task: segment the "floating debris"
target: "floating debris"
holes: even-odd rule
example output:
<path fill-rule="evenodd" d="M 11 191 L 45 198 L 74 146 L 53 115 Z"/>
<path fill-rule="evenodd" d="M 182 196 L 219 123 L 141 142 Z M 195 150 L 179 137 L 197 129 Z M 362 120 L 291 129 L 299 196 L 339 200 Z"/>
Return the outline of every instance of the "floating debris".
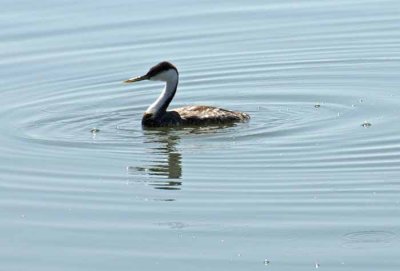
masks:
<path fill-rule="evenodd" d="M 368 128 L 372 126 L 372 124 L 366 121 L 364 121 L 364 122 L 361 126 L 365 128 Z"/>
<path fill-rule="evenodd" d="M 100 132 L 100 129 L 96 128 L 92 128 L 91 131 L 92 134 L 95 134 Z"/>
<path fill-rule="evenodd" d="M 264 259 L 264 265 L 269 265 L 270 263 L 271 262 L 267 259 Z"/>

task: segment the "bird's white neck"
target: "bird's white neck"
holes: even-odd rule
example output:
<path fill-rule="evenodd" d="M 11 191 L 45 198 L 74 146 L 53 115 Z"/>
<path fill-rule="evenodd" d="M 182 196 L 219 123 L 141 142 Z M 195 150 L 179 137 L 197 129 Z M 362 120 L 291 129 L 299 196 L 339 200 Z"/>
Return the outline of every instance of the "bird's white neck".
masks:
<path fill-rule="evenodd" d="M 149 80 L 158 81 L 162 81 L 166 82 L 165 86 L 162 92 L 156 101 L 148 107 L 145 113 L 156 115 L 164 113 L 172 100 L 175 94 L 177 88 L 178 82 L 178 73 L 174 70 L 169 70 Z"/>

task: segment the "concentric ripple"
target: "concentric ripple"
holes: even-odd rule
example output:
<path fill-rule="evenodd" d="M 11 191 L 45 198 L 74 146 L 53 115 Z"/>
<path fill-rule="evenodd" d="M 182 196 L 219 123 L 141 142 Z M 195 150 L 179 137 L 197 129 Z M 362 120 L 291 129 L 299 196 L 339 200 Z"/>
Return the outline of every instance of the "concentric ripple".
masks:
<path fill-rule="evenodd" d="M 396 234 L 392 232 L 384 231 L 361 231 L 359 232 L 355 232 L 349 233 L 343 236 L 343 245 L 348 247 L 360 249 L 372 248 L 376 248 L 380 246 L 387 246 L 391 244 L 394 240 L 396 238 Z"/>

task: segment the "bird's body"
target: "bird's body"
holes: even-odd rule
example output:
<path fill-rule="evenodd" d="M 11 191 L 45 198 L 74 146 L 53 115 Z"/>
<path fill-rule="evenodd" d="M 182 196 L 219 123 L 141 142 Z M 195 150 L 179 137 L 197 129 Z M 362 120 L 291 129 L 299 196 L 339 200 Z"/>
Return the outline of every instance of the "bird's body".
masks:
<path fill-rule="evenodd" d="M 146 127 L 159 127 L 182 126 L 196 126 L 219 125 L 230 124 L 234 122 L 242 122 L 247 120 L 251 117 L 245 113 L 233 111 L 211 106 L 206 106 L 200 105 L 183 107 L 166 111 L 175 94 L 177 88 L 179 75 L 175 66 L 168 62 L 161 62 L 150 69 L 146 75 L 129 79 L 124 82 L 129 83 L 144 80 L 162 81 L 166 82 L 165 87 L 158 99 L 147 109 L 142 118 L 142 125 Z"/>
<path fill-rule="evenodd" d="M 170 110 L 158 117 L 154 117 L 151 113 L 144 113 L 142 120 L 142 125 L 149 127 L 181 126 L 196 126 L 217 125 L 221 125 L 236 122 L 245 121 L 249 119 L 249 115 L 245 113 L 232 111 L 220 108 L 209 106 L 188 106 Z"/>

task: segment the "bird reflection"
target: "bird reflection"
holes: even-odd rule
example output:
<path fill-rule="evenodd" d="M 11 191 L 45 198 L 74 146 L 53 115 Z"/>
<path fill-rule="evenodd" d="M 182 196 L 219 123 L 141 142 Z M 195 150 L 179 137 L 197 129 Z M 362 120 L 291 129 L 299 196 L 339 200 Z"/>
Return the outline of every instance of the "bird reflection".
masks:
<path fill-rule="evenodd" d="M 234 124 L 227 125 L 221 125 L 202 127 L 195 127 L 179 129 L 165 128 L 145 128 L 143 131 L 145 149 L 150 155 L 146 154 L 144 158 L 152 157 L 146 166 L 128 166 L 128 173 L 137 177 L 138 173 L 147 178 L 135 178 L 135 182 L 139 179 L 147 184 L 152 185 L 155 189 L 176 190 L 180 190 L 182 183 L 182 156 L 177 147 L 180 141 L 180 136 L 215 134 L 224 131 L 228 131 L 226 128 L 237 126 Z"/>
<path fill-rule="evenodd" d="M 157 178 L 152 178 L 148 183 L 158 189 L 175 190 L 179 190 L 182 183 L 180 180 L 182 176 L 182 168 L 181 163 L 182 157 L 177 148 L 177 145 L 180 140 L 179 134 L 170 129 L 145 129 L 143 131 L 145 140 L 144 142 L 148 147 L 146 149 L 150 151 L 154 156 L 153 160 L 148 165 L 141 167 L 128 167 L 129 171 L 132 175 L 135 172 L 141 172 L 150 177 L 159 177 Z"/>

